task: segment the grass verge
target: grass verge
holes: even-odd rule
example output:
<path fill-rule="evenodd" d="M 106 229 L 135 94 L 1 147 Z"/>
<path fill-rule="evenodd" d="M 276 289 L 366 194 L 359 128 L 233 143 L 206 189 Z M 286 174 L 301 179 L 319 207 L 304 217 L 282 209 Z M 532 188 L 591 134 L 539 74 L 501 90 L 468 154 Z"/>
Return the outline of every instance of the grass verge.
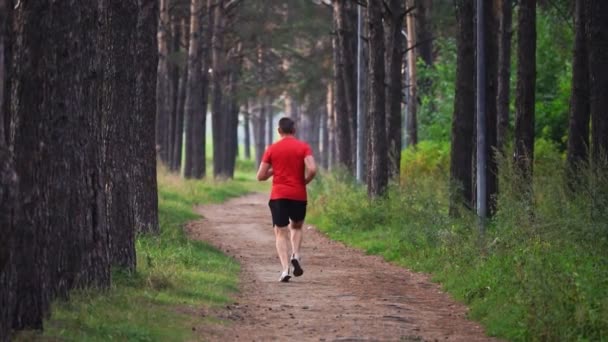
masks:
<path fill-rule="evenodd" d="M 538 153 L 535 171 L 533 201 L 525 201 L 519 191 L 521 179 L 507 170 L 513 169 L 507 162 L 501 166 L 501 192 L 498 199 L 498 212 L 487 228 L 484 236 L 479 236 L 475 214 L 465 211 L 460 219 L 448 216 L 448 179 L 446 162 L 435 163 L 442 154 L 425 153 L 423 145 L 418 152 L 406 157 L 402 174 L 407 176 L 398 187 L 393 185 L 386 198 L 369 202 L 365 189 L 346 177 L 327 175 L 316 182 L 312 192 L 309 219 L 331 237 L 417 271 L 432 273 L 435 280 L 457 299 L 469 305 L 470 317 L 483 323 L 488 334 L 516 341 L 608 341 L 608 228 L 608 174 L 581 169 L 576 193 L 568 191 L 561 156 L 546 151 Z"/>
<path fill-rule="evenodd" d="M 233 181 L 218 182 L 202 181 L 187 181 L 163 171 L 159 171 L 159 214 L 161 233 L 157 236 L 140 236 L 136 242 L 138 266 L 136 273 L 131 275 L 118 272 L 113 272 L 113 285 L 109 290 L 101 292 L 94 289 L 74 291 L 68 301 L 56 301 L 53 305 L 51 318 L 46 321 L 44 333 L 22 331 L 17 337 L 16 341 L 47 340 L 80 341 L 180 341 L 193 339 L 193 327 L 205 320 L 213 322 L 213 318 L 204 318 L 200 315 L 193 314 L 205 307 L 219 306 L 229 302 L 232 295 L 237 291 L 239 266 L 237 262 L 205 243 L 189 240 L 182 229 L 185 223 L 198 218 L 192 209 L 195 204 L 216 203 L 253 191 L 262 191 L 269 185 L 256 183 L 250 170 L 239 172 Z"/>

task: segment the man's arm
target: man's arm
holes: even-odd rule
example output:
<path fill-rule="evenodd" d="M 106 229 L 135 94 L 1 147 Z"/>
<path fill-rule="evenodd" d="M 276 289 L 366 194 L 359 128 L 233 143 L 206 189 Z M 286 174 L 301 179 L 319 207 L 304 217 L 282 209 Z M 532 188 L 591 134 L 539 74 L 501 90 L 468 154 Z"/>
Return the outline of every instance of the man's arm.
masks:
<path fill-rule="evenodd" d="M 258 181 L 264 181 L 268 179 L 273 175 L 273 171 L 271 167 L 271 164 L 265 162 L 261 162 L 259 169 L 257 173 L 257 177 Z"/>
<path fill-rule="evenodd" d="M 317 167 L 313 155 L 308 155 L 310 156 L 305 157 L 304 161 L 305 163 L 305 184 L 307 184 L 311 182 L 315 176 L 317 172 Z"/>

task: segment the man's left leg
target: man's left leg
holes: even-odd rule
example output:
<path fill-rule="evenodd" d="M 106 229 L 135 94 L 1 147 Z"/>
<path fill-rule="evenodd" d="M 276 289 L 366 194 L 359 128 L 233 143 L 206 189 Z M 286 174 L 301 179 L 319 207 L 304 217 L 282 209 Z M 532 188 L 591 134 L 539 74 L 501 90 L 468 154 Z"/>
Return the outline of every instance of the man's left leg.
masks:
<path fill-rule="evenodd" d="M 292 249 L 292 253 L 291 262 L 294 268 L 293 274 L 297 277 L 303 275 L 303 270 L 301 266 L 300 257 L 300 250 L 302 242 L 303 236 L 302 228 L 304 220 L 296 222 L 291 221 L 289 228 L 290 232 L 290 237 Z"/>

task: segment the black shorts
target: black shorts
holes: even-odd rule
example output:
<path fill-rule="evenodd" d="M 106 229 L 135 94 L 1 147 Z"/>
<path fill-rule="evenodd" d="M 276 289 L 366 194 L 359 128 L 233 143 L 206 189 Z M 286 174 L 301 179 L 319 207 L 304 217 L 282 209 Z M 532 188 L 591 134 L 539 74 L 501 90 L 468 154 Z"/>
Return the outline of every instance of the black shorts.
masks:
<path fill-rule="evenodd" d="M 294 222 L 299 222 L 304 220 L 306 214 L 306 210 L 307 202 L 303 201 L 286 199 L 276 199 L 269 201 L 269 206 L 271 211 L 272 219 L 273 226 L 281 227 L 285 227 L 289 225 L 290 220 Z"/>

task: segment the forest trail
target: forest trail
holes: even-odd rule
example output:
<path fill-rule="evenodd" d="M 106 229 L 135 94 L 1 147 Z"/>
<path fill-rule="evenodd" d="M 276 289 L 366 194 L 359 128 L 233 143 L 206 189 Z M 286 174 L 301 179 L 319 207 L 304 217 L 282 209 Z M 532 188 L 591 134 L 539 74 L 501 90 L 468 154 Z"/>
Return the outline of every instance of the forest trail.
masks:
<path fill-rule="evenodd" d="M 208 242 L 237 259 L 242 264 L 240 292 L 235 303 L 208 314 L 229 320 L 230 324 L 210 326 L 206 324 L 196 327 L 201 339 L 215 341 L 266 341 L 270 340 L 323 341 L 494 341 L 485 335 L 480 325 L 466 319 L 466 307 L 456 302 L 440 290 L 439 286 L 430 282 L 428 276 L 410 271 L 390 264 L 375 256 L 370 256 L 327 238 L 314 228 L 305 228 L 302 255 L 305 274 L 286 283 L 278 282 L 280 266 L 275 250 L 274 239 L 267 202 L 269 198 L 264 194 L 252 194 L 217 205 L 199 206 L 196 211 L 205 218 L 189 223 L 188 230 L 191 237 Z"/>

